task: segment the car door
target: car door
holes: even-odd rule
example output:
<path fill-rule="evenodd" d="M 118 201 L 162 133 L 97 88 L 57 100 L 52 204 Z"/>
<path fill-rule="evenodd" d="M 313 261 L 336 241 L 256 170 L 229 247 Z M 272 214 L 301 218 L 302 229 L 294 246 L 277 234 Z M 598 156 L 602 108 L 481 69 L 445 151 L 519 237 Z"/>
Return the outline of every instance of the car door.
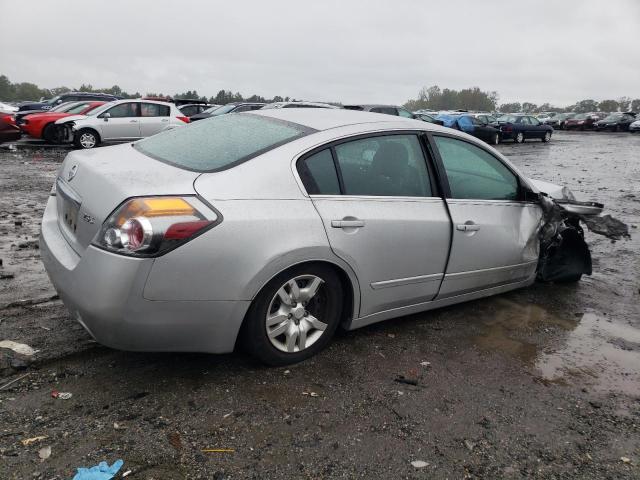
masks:
<path fill-rule="evenodd" d="M 348 140 L 314 152 L 298 161 L 298 172 L 323 222 L 332 250 L 352 267 L 359 280 L 361 292 L 360 317 L 404 306 L 431 301 L 437 294 L 445 269 L 451 235 L 451 225 L 443 198 L 438 196 L 419 136 L 413 133 L 399 133 L 369 136 Z"/>
<path fill-rule="evenodd" d="M 169 126 L 170 120 L 170 107 L 167 105 L 163 105 L 155 103 L 145 102 L 141 102 L 140 107 L 140 115 L 139 119 L 140 127 L 140 136 L 144 138 L 145 137 L 151 136 L 163 131 Z"/>
<path fill-rule="evenodd" d="M 544 137 L 546 129 L 539 120 L 534 117 L 529 116 L 530 129 L 530 133 L 529 137 L 540 138 Z"/>
<path fill-rule="evenodd" d="M 110 141 L 127 140 L 140 138 L 139 107 L 139 102 L 125 102 L 116 105 L 99 115 L 99 127 L 102 141 Z"/>
<path fill-rule="evenodd" d="M 524 190 L 518 177 L 510 168 L 488 150 L 465 140 L 442 135 L 433 136 L 440 169 L 444 174 L 447 202 L 454 229 L 450 257 L 438 298 L 444 298 L 501 285 L 531 280 L 535 274 L 539 251 L 538 231 L 541 223 L 542 211 L 538 204 L 524 201 Z"/>

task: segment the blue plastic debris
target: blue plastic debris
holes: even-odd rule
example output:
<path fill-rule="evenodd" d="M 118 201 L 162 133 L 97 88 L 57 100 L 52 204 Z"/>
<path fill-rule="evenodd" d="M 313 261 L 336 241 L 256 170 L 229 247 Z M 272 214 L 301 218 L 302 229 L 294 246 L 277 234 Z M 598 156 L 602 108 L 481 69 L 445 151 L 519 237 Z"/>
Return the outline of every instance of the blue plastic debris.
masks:
<path fill-rule="evenodd" d="M 99 463 L 98 465 L 90 468 L 81 467 L 77 469 L 77 473 L 73 478 L 73 480 L 108 480 L 112 479 L 124 463 L 123 460 L 119 459 L 110 466 L 104 461 Z"/>

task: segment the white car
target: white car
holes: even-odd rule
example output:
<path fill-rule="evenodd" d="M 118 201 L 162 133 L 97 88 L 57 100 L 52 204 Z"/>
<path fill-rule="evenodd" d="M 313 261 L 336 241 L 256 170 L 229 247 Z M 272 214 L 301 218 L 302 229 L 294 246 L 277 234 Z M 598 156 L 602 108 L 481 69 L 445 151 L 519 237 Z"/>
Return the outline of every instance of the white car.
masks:
<path fill-rule="evenodd" d="M 18 107 L 13 106 L 2 102 L 0 102 L 0 111 L 7 112 L 16 112 L 18 111 Z"/>
<path fill-rule="evenodd" d="M 640 132 L 640 120 L 637 120 L 632 123 L 631 123 L 629 127 L 629 131 L 633 133 Z"/>
<path fill-rule="evenodd" d="M 77 148 L 86 149 L 94 148 L 102 143 L 116 143 L 132 141 L 151 136 L 166 130 L 183 126 L 189 123 L 189 119 L 173 103 L 136 99 L 128 99 L 108 103 L 92 112 L 89 116 L 79 115 L 67 117 L 56 121 L 56 125 L 60 125 L 63 130 L 58 136 L 63 142 L 74 143 Z"/>

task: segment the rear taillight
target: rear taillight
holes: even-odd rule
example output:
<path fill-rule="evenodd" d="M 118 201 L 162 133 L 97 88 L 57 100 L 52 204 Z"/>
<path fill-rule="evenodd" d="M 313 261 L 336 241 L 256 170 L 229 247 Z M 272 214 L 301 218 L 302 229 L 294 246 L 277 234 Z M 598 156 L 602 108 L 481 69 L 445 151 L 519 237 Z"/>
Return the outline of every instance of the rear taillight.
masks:
<path fill-rule="evenodd" d="M 189 241 L 219 223 L 221 216 L 195 197 L 144 197 L 127 200 L 115 210 L 103 224 L 93 243 L 96 246 L 115 253 L 139 257 L 152 257 L 161 255 Z"/>
<path fill-rule="evenodd" d="M 175 117 L 182 121 L 186 123 L 190 123 L 190 121 L 189 117 L 183 116 L 179 116 Z"/>
<path fill-rule="evenodd" d="M 513 131 L 513 127 L 511 125 L 507 124 L 508 125 L 503 125 L 501 128 L 502 131 L 505 132 L 509 133 Z"/>

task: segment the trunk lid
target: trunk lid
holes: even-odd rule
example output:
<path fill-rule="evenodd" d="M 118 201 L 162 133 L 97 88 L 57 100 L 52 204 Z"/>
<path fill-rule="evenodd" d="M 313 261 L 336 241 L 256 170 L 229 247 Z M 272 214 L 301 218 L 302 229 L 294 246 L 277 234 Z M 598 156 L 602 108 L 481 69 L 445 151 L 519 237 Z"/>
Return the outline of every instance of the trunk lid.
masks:
<path fill-rule="evenodd" d="M 131 197 L 161 195 L 195 195 L 193 184 L 199 173 L 180 169 L 155 160 L 137 151 L 129 143 L 118 146 L 71 152 L 64 161 L 56 180 L 56 193 L 58 224 L 63 235 L 74 250 L 81 255 L 92 241 L 105 219 L 126 199 Z"/>

